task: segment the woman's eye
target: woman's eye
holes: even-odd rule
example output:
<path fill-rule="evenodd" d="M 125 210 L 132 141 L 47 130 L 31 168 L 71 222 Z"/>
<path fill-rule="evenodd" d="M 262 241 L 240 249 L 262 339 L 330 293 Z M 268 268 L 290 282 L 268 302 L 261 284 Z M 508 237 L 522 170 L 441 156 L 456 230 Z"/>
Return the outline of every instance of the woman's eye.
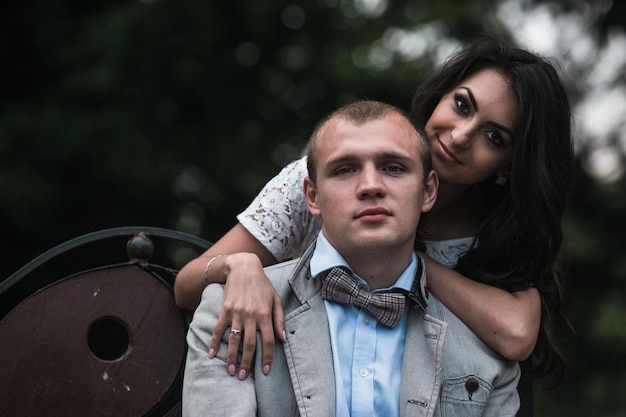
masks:
<path fill-rule="evenodd" d="M 463 114 L 468 114 L 470 110 L 470 109 L 467 102 L 465 98 L 459 95 L 455 95 L 455 100 L 456 108 Z"/>
<path fill-rule="evenodd" d="M 496 132 L 492 131 L 488 131 L 487 130 L 486 135 L 489 141 L 495 145 L 500 147 L 505 146 L 505 142 L 503 138 Z"/>

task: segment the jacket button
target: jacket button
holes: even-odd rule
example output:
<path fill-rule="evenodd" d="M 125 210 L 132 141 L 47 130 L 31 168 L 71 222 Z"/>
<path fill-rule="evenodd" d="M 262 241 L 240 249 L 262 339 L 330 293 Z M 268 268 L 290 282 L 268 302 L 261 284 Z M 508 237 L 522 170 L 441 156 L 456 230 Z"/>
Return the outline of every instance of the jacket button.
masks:
<path fill-rule="evenodd" d="M 466 389 L 470 394 L 475 392 L 478 389 L 479 385 L 478 380 L 475 378 L 470 378 L 466 381 L 465 386 Z"/>

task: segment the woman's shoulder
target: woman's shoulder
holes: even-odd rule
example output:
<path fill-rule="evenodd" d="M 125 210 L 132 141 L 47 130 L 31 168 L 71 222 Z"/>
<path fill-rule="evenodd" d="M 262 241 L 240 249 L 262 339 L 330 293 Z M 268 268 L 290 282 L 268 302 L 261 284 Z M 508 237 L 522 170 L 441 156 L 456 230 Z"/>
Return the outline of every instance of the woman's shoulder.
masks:
<path fill-rule="evenodd" d="M 308 210 L 302 189 L 304 178 L 308 173 L 306 165 L 306 156 L 286 165 L 275 177 L 270 180 L 247 208 L 237 216 L 240 223 L 280 261 L 298 256 L 317 233 L 320 227 L 318 219 L 313 217 Z"/>
<path fill-rule="evenodd" d="M 307 158 L 308 157 L 304 156 L 299 159 L 293 161 L 288 164 L 281 170 L 277 176 L 278 177 L 296 178 L 302 181 L 308 174 L 307 162 Z"/>

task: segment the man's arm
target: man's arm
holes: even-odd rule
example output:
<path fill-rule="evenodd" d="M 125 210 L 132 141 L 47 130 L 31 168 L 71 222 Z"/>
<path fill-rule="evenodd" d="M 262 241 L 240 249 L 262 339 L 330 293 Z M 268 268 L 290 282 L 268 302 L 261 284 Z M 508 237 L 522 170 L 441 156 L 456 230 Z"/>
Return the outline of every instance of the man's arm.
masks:
<path fill-rule="evenodd" d="M 219 316 L 224 292 L 222 284 L 212 284 L 207 287 L 203 294 L 201 303 L 196 310 L 187 335 L 188 350 L 183 385 L 183 398 L 182 405 L 183 417 L 203 417 L 209 415 L 247 416 L 256 415 L 256 400 L 254 378 L 248 378 L 243 381 L 227 374 L 227 366 L 228 332 L 222 339 L 218 350 L 214 358 L 209 358 L 208 343 L 211 338 L 213 329 Z"/>

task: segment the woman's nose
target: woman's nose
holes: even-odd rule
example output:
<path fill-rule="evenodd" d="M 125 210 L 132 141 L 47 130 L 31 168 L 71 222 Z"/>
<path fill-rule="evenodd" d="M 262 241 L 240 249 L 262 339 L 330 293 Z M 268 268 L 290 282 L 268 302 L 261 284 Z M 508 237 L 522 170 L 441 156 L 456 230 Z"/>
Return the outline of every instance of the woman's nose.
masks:
<path fill-rule="evenodd" d="M 465 149 L 471 147 L 472 137 L 474 130 L 470 123 L 465 123 L 456 126 L 451 133 L 452 145 L 458 148 Z"/>

